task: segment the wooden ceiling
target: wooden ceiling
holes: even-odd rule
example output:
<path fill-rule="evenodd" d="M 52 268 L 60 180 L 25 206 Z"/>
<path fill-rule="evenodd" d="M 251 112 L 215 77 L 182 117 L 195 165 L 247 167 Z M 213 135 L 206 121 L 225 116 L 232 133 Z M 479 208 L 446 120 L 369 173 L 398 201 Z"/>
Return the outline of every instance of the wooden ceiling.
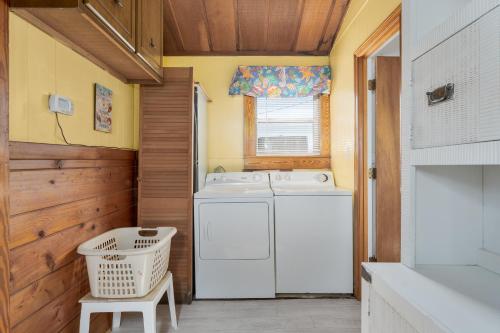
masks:
<path fill-rule="evenodd" d="M 323 55 L 328 55 L 331 49 L 350 0 L 165 0 L 165 22 L 164 43 L 166 55 Z"/>

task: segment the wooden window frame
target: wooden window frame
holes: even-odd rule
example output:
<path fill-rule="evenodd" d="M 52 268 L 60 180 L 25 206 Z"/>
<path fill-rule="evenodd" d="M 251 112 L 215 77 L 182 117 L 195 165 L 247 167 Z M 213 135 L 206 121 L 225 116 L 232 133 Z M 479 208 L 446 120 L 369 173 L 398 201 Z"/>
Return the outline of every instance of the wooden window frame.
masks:
<path fill-rule="evenodd" d="M 320 149 L 320 155 L 310 156 L 257 156 L 256 151 L 257 130 L 256 117 L 256 97 L 244 96 L 244 170 L 256 170 L 277 169 L 281 170 L 302 169 L 330 169 L 331 164 L 330 139 L 330 95 L 320 95 L 321 111 L 321 126 Z"/>

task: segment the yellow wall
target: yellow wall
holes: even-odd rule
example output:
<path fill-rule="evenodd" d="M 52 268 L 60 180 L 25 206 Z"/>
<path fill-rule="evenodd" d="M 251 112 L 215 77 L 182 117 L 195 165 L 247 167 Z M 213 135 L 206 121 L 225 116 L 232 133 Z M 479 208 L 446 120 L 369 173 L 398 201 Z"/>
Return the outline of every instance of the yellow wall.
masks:
<path fill-rule="evenodd" d="M 279 56 L 273 57 L 251 56 L 230 57 L 226 56 L 214 56 L 208 57 L 199 56 L 195 57 L 166 57 L 164 61 L 167 67 L 194 67 L 194 80 L 200 82 L 213 102 L 208 104 L 208 143 L 209 171 L 221 164 L 227 171 L 235 171 L 243 169 L 243 96 L 228 96 L 228 90 L 232 77 L 238 65 L 329 65 L 329 57 L 292 56 L 288 57 Z"/>
<path fill-rule="evenodd" d="M 73 116 L 59 116 L 66 138 L 72 143 L 89 145 L 132 148 L 137 147 L 137 137 L 134 122 L 134 87 L 123 83 L 108 73 L 12 13 L 9 17 L 10 41 L 9 55 L 10 59 L 10 98 L 9 113 L 10 140 L 45 143 L 64 144 L 56 124 L 55 115 L 48 110 L 48 95 L 55 93 L 68 97 L 73 100 L 75 112 Z M 113 90 L 113 124 L 112 133 L 94 132 L 94 106 L 94 85 L 97 82 Z"/>
<path fill-rule="evenodd" d="M 400 0 L 351 0 L 350 6 L 343 23 L 334 47 L 330 55 L 330 59 L 333 75 L 333 85 L 331 101 L 332 135 L 332 164 L 336 177 L 337 185 L 343 187 L 354 188 L 354 136 L 355 126 L 354 122 L 355 116 L 354 93 L 354 52 L 389 15 L 401 2 Z"/>

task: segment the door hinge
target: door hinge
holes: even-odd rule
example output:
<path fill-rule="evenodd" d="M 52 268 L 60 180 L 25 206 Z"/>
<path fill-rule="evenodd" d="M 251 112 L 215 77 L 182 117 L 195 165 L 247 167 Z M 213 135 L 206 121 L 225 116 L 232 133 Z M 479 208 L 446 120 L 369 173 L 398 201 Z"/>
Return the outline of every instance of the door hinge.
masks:
<path fill-rule="evenodd" d="M 376 79 L 371 79 L 373 80 L 368 80 L 368 90 L 371 91 L 375 91 L 376 89 Z"/>
<path fill-rule="evenodd" d="M 376 173 L 377 175 L 376 168 L 374 167 L 368 169 L 368 178 L 371 179 L 376 179 Z"/>

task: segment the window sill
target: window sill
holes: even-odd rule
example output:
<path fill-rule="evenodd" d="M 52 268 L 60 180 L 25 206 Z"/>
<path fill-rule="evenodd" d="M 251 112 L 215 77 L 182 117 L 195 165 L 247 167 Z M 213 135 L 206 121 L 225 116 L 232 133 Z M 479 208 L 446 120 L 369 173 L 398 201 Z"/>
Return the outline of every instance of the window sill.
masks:
<path fill-rule="evenodd" d="M 281 170 L 304 169 L 330 169 L 331 160 L 329 156 L 282 156 L 284 157 L 276 156 L 246 156 L 244 159 L 244 170 L 263 170 L 272 169 Z"/>

